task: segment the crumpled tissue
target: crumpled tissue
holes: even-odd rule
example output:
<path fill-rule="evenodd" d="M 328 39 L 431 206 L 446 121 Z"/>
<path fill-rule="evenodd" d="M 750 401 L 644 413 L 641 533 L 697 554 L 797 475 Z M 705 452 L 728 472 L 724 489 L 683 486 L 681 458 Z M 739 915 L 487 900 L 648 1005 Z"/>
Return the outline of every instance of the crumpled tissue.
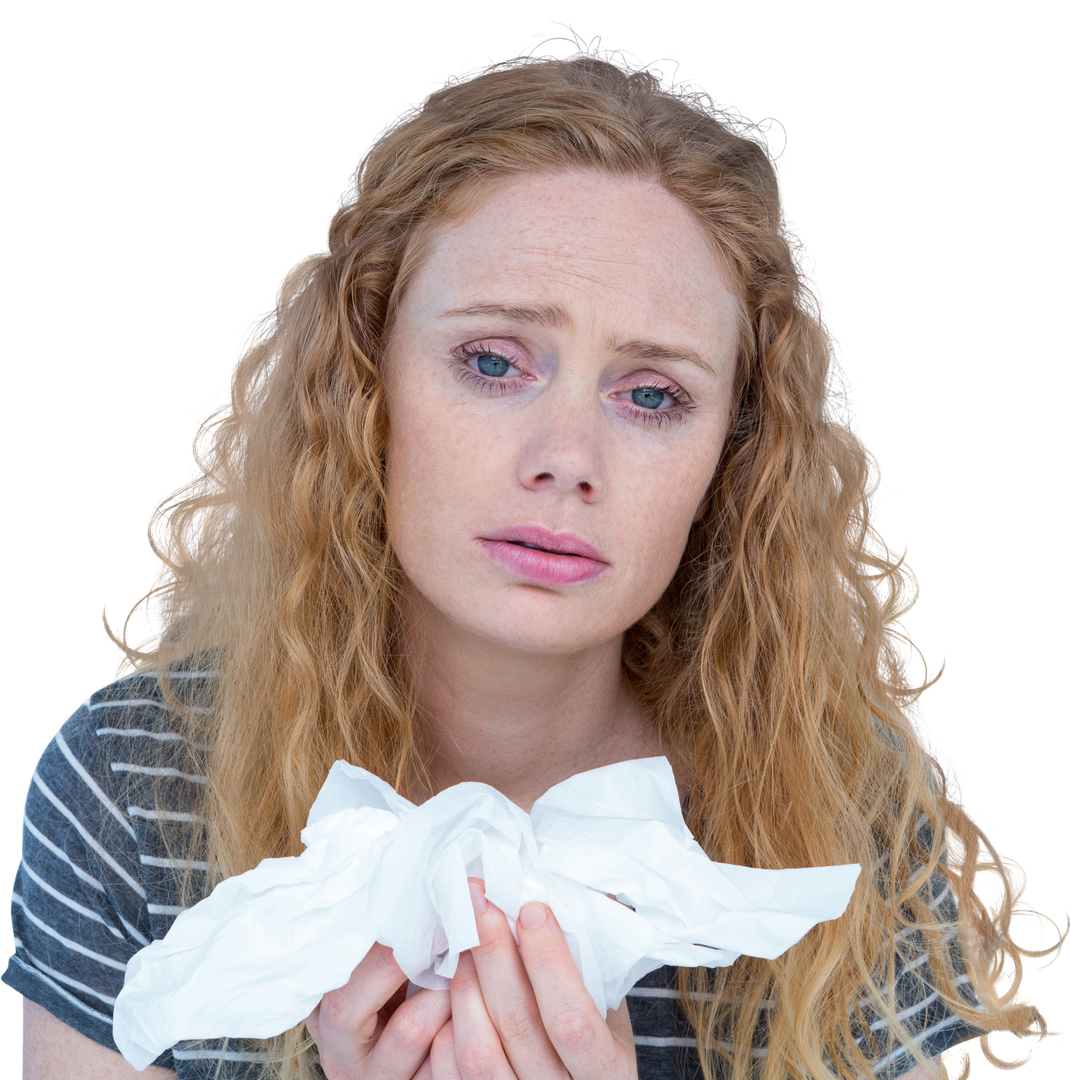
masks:
<path fill-rule="evenodd" d="M 180 914 L 167 934 L 132 956 L 114 1011 L 113 1039 L 125 1058 L 139 1071 L 179 1040 L 229 1037 L 268 1038 L 304 1020 L 326 992 L 343 985 L 376 940 L 388 946 L 413 985 L 445 989 L 462 952 L 479 944 L 467 878 L 483 878 L 488 899 L 504 912 L 513 930 L 521 905 L 534 899 L 548 904 L 562 928 L 587 990 L 604 1016 L 642 976 L 662 965 L 724 967 L 743 954 L 773 959 L 817 924 L 843 914 L 860 869 L 858 865 L 772 871 L 712 862 L 692 837 L 684 821 L 671 766 L 663 757 L 621 762 L 574 776 L 548 790 L 527 813 L 493 788 L 479 783 L 456 784 L 417 807 L 367 770 L 336 761 L 310 812 L 301 856 L 265 860 L 251 871 L 222 881 L 207 898 Z"/>

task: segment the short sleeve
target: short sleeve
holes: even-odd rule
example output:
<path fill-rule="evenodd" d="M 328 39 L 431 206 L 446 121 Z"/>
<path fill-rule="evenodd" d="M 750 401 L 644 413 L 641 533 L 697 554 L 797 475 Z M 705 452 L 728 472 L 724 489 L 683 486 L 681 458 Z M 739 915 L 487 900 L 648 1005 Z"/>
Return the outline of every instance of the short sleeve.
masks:
<path fill-rule="evenodd" d="M 22 859 L 16 875 L 11 907 L 16 950 L 3 977 L 4 982 L 82 1034 L 113 1051 L 112 1012 L 130 957 L 152 940 L 152 931 L 138 837 L 101 738 L 91 699 L 74 714 L 46 748 L 33 775 L 25 807 Z M 173 1069 L 170 1051 L 156 1063 Z"/>

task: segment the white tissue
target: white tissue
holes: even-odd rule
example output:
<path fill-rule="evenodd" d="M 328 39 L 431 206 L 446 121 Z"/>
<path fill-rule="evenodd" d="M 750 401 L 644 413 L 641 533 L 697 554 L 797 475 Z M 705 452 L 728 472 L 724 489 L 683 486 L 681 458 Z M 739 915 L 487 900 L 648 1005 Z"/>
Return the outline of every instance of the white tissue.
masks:
<path fill-rule="evenodd" d="M 229 1037 L 265 1038 L 281 1033 L 307 1017 L 325 992 L 343 985 L 376 940 L 388 946 L 412 984 L 446 989 L 460 953 L 479 944 L 467 878 L 483 878 L 488 899 L 505 912 L 513 931 L 520 906 L 533 899 L 549 904 L 564 932 L 573 958 L 599 1011 L 615 1008 L 639 978 L 662 965 L 724 967 L 742 954 L 775 958 L 817 923 L 843 914 L 859 872 L 859 865 L 771 871 L 711 862 L 692 837 L 683 819 L 672 769 L 664 757 L 618 763 L 574 776 L 545 792 L 529 814 L 483 783 L 459 783 L 416 807 L 371 773 L 336 761 L 310 812 L 300 857 L 263 860 L 254 870 L 221 882 L 208 898 L 180 914 L 167 934 L 133 956 L 114 1010 L 114 1042 L 139 1072 L 178 1040 Z"/>

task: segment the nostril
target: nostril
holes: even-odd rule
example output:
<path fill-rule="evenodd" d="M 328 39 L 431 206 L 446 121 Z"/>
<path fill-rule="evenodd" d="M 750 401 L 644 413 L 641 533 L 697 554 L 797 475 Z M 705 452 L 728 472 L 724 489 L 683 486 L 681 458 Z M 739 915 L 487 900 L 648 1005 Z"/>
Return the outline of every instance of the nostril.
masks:
<path fill-rule="evenodd" d="M 548 472 L 544 472 L 536 475 L 536 480 L 553 480 L 553 474 Z"/>
<path fill-rule="evenodd" d="M 585 481 L 581 481 L 578 486 L 583 493 L 587 494 L 591 492 L 592 486 L 589 482 Z"/>

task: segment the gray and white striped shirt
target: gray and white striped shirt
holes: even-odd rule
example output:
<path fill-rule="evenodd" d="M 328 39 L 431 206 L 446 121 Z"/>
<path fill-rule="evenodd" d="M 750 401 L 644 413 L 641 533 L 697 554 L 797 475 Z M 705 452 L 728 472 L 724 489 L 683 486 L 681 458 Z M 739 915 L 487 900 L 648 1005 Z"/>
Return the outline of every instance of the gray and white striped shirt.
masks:
<path fill-rule="evenodd" d="M 205 782 L 194 749 L 187 745 L 152 673 L 143 673 L 118 681 L 95 694 L 69 720 L 46 749 L 32 779 L 26 804 L 22 861 L 17 874 L 12 904 L 16 949 L 2 980 L 84 1035 L 113 1050 L 112 1007 L 123 982 L 126 963 L 136 951 L 165 934 L 180 909 L 176 871 L 207 872 L 206 862 L 190 856 L 186 830 L 196 823 L 198 798 Z M 701 1077 L 694 1035 L 681 1012 L 675 969 L 665 967 L 645 977 L 627 996 L 641 1080 L 690 1080 Z M 895 989 L 900 1016 L 927 1057 L 979 1033 L 948 1008 L 930 982 L 924 949 L 920 946 L 897 963 Z M 156 1064 L 175 1070 L 180 1078 L 258 1077 L 264 1053 L 240 1040 L 180 1044 L 163 1054 Z M 886 1023 L 874 1016 L 857 1031 L 881 1077 L 896 1077 L 915 1065 L 911 1052 L 890 1038 Z M 213 672 L 191 668 L 168 674 L 175 692 L 192 702 L 209 687 Z M 955 900 L 943 878 L 936 878 L 931 906 L 946 919 L 955 915 Z M 961 966 L 957 980 L 967 1000 L 976 1000 Z M 758 1066 L 764 1053 L 760 1041 L 750 1052 Z"/>

